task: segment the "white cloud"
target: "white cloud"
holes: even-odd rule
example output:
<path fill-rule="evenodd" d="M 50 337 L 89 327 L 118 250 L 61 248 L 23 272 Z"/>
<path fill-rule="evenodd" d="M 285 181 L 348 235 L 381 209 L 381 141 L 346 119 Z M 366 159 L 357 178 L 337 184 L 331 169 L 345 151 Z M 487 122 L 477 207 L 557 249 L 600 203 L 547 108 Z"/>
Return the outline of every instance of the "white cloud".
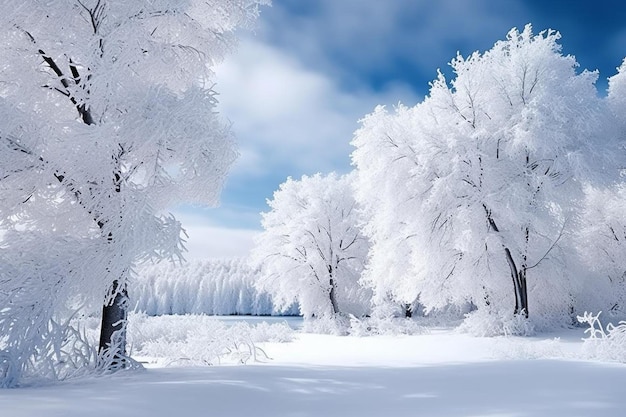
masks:
<path fill-rule="evenodd" d="M 352 75 L 358 78 L 366 78 L 373 73 L 384 73 L 403 61 L 434 77 L 437 67 L 443 67 L 453 57 L 456 50 L 468 45 L 478 45 L 487 49 L 498 39 L 504 37 L 510 28 L 512 16 L 522 18 L 528 14 L 522 1 L 515 0 L 499 3 L 488 0 L 459 1 L 455 0 L 424 1 L 406 0 L 382 1 L 378 0 L 319 0 L 307 6 L 287 6 L 295 1 L 275 4 L 271 9 L 264 10 L 262 33 L 275 44 L 303 58 L 308 64 L 332 73 L 343 72 L 344 81 Z M 306 9 L 306 13 L 298 13 L 298 8 Z M 521 21 L 517 24 L 522 26 L 529 22 Z M 478 47 L 462 52 L 468 54 Z M 357 73 L 345 73 L 346 69 Z M 421 91 L 428 89 L 426 84 Z"/>
<path fill-rule="evenodd" d="M 236 180 L 251 175 L 263 176 L 280 171 L 295 177 L 307 173 L 349 170 L 350 140 L 360 119 L 379 104 L 416 103 L 419 94 L 407 84 L 412 74 L 399 73 L 396 78 L 384 74 L 386 70 L 402 61 L 423 69 L 433 80 L 438 66 L 444 66 L 455 55 L 449 44 L 476 44 L 478 39 L 488 39 L 484 47 L 490 47 L 497 39 L 492 38 L 494 31 L 500 32 L 501 39 L 510 28 L 503 16 L 503 6 L 495 6 L 488 0 L 479 0 L 467 4 L 453 0 L 434 2 L 359 0 L 321 0 L 307 6 L 296 2 L 278 3 L 262 11 L 258 38 L 248 36 L 241 41 L 239 49 L 217 69 L 217 90 L 220 94 L 220 111 L 229 118 L 238 137 L 242 156 L 232 173 Z M 507 14 L 522 10 L 521 3 L 516 0 L 506 4 Z M 377 73 L 383 75 L 384 81 L 374 86 L 371 77 Z M 422 81 L 421 92 L 428 91 L 427 81 Z M 423 80 L 423 74 L 414 76 Z"/>
<path fill-rule="evenodd" d="M 364 87 L 358 90 L 346 91 L 326 74 L 309 69 L 287 52 L 253 39 L 245 39 L 241 44 L 238 52 L 217 69 L 217 89 L 220 94 L 220 111 L 233 121 L 233 128 L 238 136 L 242 157 L 233 174 L 239 176 L 264 174 L 279 169 L 285 169 L 290 175 L 348 169 L 351 139 L 360 119 L 380 103 L 395 103 L 401 99 L 414 102 L 416 98 L 409 88 L 399 83 L 392 85 L 388 91 L 376 92 Z"/>
<path fill-rule="evenodd" d="M 182 213 L 176 213 L 176 217 L 181 221 L 188 235 L 187 241 L 185 245 L 188 251 L 184 255 L 187 260 L 194 260 L 214 258 L 227 258 L 246 257 L 254 245 L 254 236 L 258 234 L 259 230 L 230 228 L 214 225 L 209 222 L 207 218 L 198 214 Z"/>
<path fill-rule="evenodd" d="M 390 83 L 389 88 L 380 93 L 363 86 L 348 92 L 328 74 L 308 68 L 293 53 L 252 38 L 242 39 L 239 50 L 217 69 L 216 89 L 219 93 L 219 111 L 232 121 L 239 144 L 241 155 L 229 177 L 223 199 L 225 207 L 207 211 L 179 210 L 177 216 L 188 231 L 188 258 L 244 256 L 253 245 L 253 235 L 258 231 L 224 226 L 235 224 L 256 225 L 260 223 L 259 212 L 267 210 L 265 201 L 289 175 L 297 179 L 304 174 L 335 171 L 345 172 L 350 169 L 351 140 L 359 120 L 381 103 L 414 102 L 418 100 L 408 87 L 400 83 Z"/>
<path fill-rule="evenodd" d="M 323 0 L 309 4 L 296 3 L 290 11 L 287 3 L 278 3 L 262 12 L 258 37 L 246 36 L 240 43 L 238 50 L 216 69 L 216 89 L 219 93 L 219 111 L 231 120 L 242 153 L 229 179 L 232 189 L 243 190 L 245 186 L 255 187 L 248 198 L 239 190 L 237 203 L 250 214 L 268 209 L 264 202 L 287 176 L 298 178 L 303 174 L 334 171 L 345 172 L 350 169 L 351 140 L 359 120 L 380 104 L 393 105 L 401 102 L 411 105 L 419 100 L 418 94 L 406 83 L 411 74 L 384 77 L 382 84 L 371 83 L 372 72 L 384 73 L 401 59 L 422 68 L 435 78 L 437 65 L 443 65 L 455 55 L 450 52 L 449 42 L 487 37 L 492 45 L 493 28 L 500 25 L 502 38 L 510 28 L 498 18 L 498 12 L 492 12 L 487 0 L 473 1 L 471 6 L 452 0 L 437 2 L 358 0 Z M 200 218 L 184 223 L 189 230 L 189 257 L 203 257 L 205 253 L 218 256 L 247 252 L 252 245 L 254 231 L 219 227 Z M 293 12 L 300 7 L 308 9 L 306 13 Z M 514 11 L 516 2 L 506 5 Z M 429 89 L 425 81 L 422 91 Z M 235 212 L 228 215 L 236 219 Z"/>

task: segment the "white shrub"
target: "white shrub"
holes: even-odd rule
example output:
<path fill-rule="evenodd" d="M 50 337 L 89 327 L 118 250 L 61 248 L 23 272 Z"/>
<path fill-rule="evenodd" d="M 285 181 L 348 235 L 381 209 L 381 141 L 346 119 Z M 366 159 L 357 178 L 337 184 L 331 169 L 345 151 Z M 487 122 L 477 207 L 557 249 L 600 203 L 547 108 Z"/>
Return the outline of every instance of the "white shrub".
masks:
<path fill-rule="evenodd" d="M 582 316 L 577 317 L 579 322 L 588 324 L 589 328 L 584 331 L 588 336 L 584 340 L 583 354 L 586 358 L 607 361 L 626 362 L 626 321 L 620 321 L 617 326 L 609 323 L 604 327 L 599 317 L 600 317 L 601 311 L 595 315 L 589 312 L 585 312 Z"/>
<path fill-rule="evenodd" d="M 144 314 L 132 314 L 129 318 L 129 342 L 134 357 L 146 357 L 150 360 L 172 365 L 212 365 L 222 363 L 245 363 L 251 360 L 267 358 L 265 354 L 256 344 L 264 342 L 283 342 L 292 341 L 293 331 L 284 323 L 270 324 L 262 323 L 252 327 L 243 321 L 228 325 L 216 318 L 203 315 L 196 315 L 148 317 Z"/>

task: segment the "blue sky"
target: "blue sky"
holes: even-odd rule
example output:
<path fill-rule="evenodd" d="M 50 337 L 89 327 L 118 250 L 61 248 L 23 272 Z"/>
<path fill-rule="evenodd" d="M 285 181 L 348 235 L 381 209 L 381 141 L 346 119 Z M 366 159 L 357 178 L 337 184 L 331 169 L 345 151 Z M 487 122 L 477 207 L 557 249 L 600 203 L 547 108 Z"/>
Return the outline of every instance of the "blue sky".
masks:
<path fill-rule="evenodd" d="M 298 178 L 305 174 L 350 171 L 351 134 L 358 128 L 358 120 L 373 110 L 376 105 L 416 104 L 428 93 L 428 83 L 435 78 L 438 68 L 449 74 L 447 63 L 459 52 L 464 55 L 489 49 L 513 27 L 522 28 L 530 22 L 535 32 L 550 28 L 561 31 L 563 53 L 575 55 L 582 69 L 599 70 L 598 88 L 603 95 L 607 80 L 626 55 L 626 7 L 621 0 L 436 0 L 274 0 L 273 6 L 263 8 L 255 33 L 243 32 L 238 50 L 217 69 L 216 89 L 220 94 L 220 112 L 230 120 L 238 139 L 241 156 L 228 179 L 219 209 L 181 208 L 175 212 L 188 230 L 189 258 L 244 256 L 252 245 L 252 236 L 260 230 L 260 212 L 267 210 L 266 201 L 288 176 Z"/>

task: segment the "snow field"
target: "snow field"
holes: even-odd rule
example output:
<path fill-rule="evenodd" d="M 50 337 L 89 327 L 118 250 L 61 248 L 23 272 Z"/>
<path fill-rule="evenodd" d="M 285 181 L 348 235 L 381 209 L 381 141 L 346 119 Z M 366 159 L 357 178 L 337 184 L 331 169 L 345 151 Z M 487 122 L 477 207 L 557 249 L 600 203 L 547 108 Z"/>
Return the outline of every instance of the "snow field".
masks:
<path fill-rule="evenodd" d="M 483 416 L 488 417 L 559 416 L 619 416 L 626 405 L 622 390 L 626 380 L 626 365 L 585 361 L 584 329 L 573 329 L 539 337 L 476 337 L 440 327 L 417 335 L 358 337 L 295 333 L 292 342 L 261 342 L 257 344 L 270 359 L 262 357 L 245 365 L 191 366 L 163 366 L 168 362 L 146 357 L 148 369 L 67 381 L 56 385 L 34 386 L 0 392 L 0 409 L 6 417 L 140 416 L 160 417 L 183 416 L 265 416 L 269 417 L 286 416 Z M 188 329 L 210 319 L 193 316 L 182 316 L 177 318 L 165 318 L 170 325 L 184 320 Z M 147 329 L 151 320 L 162 328 L 168 329 L 163 318 L 144 317 L 140 320 Z"/>

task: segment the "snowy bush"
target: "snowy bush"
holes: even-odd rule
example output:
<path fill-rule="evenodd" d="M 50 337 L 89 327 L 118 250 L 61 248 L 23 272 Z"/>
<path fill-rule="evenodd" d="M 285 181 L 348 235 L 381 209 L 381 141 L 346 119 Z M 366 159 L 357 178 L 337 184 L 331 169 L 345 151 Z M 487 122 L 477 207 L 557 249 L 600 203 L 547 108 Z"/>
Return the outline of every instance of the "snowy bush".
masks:
<path fill-rule="evenodd" d="M 65 235 L 31 231 L 9 232 L 4 233 L 4 238 L 12 241 L 11 247 L 0 247 L 0 362 L 0 387 L 9 387 L 17 385 L 21 379 L 36 376 L 43 378 L 61 379 L 75 371 L 71 366 L 95 365 L 95 355 L 78 332 L 69 324 L 78 303 L 87 304 L 96 291 L 89 291 L 79 288 L 83 276 L 90 270 L 95 271 L 102 267 L 95 262 L 87 263 L 80 252 L 85 242 Z"/>
<path fill-rule="evenodd" d="M 129 355 L 134 359 L 130 362 L 134 366 L 141 366 L 139 361 L 164 365 L 207 365 L 223 363 L 244 363 L 254 360 L 262 360 L 267 357 L 258 344 L 266 342 L 291 342 L 294 337 L 294 330 L 285 323 L 272 323 L 262 322 L 253 326 L 241 321 L 230 323 L 205 315 L 175 315 L 152 317 L 142 313 L 130 313 L 128 320 L 128 335 Z M 99 336 L 99 325 L 97 317 L 79 315 L 71 321 L 74 329 L 81 329 L 80 334 L 85 346 L 92 346 Z M 87 373 L 101 372 L 106 370 L 95 368 L 95 362 L 91 361 L 87 371 L 67 366 L 67 370 L 74 369 L 73 373 L 66 371 L 67 376 L 81 376 Z M 91 354 L 96 355 L 96 351 L 92 347 Z"/>
<path fill-rule="evenodd" d="M 608 322 L 605 327 L 600 320 L 601 311 L 595 315 L 589 312 L 586 312 L 581 316 L 576 317 L 580 323 L 584 323 L 589 326 L 584 332 L 588 335 L 584 339 L 584 348 L 583 353 L 587 358 L 608 361 L 614 361 L 626 363 L 626 321 L 619 321 L 618 326 Z"/>
<path fill-rule="evenodd" d="M 253 327 L 243 321 L 228 325 L 214 317 L 196 315 L 148 317 L 144 314 L 131 314 L 129 320 L 128 336 L 133 356 L 172 365 L 212 365 L 222 363 L 244 363 L 268 358 L 257 344 L 264 342 L 287 342 L 292 340 L 293 332 L 286 323 L 268 324 L 264 322 Z"/>
<path fill-rule="evenodd" d="M 278 314 L 269 295 L 254 288 L 260 272 L 249 266 L 245 259 L 231 259 L 229 260 L 207 260 L 190 262 L 182 264 L 163 263 L 145 266 L 138 269 L 137 278 L 131 282 L 129 292 L 131 308 L 149 315 L 183 314 L 232 315 L 273 315 Z M 282 314 L 297 315 L 298 311 L 296 306 L 291 306 Z"/>
<path fill-rule="evenodd" d="M 509 336 L 531 336 L 535 334 L 536 330 L 531 320 L 521 315 L 503 311 L 501 312 L 485 309 L 481 309 L 467 314 L 465 319 L 459 328 L 459 331 L 466 332 L 475 336 L 484 337 L 488 337 L 504 335 Z"/>
<path fill-rule="evenodd" d="M 94 372 L 102 362 L 98 360 L 98 352 L 85 336 L 68 322 L 58 322 L 50 317 L 46 325 L 38 324 L 37 329 L 39 333 L 34 349 L 30 350 L 24 349 L 28 346 L 22 340 L 21 344 L 10 343 L 7 336 L 0 341 L 0 388 L 13 387 L 18 385 L 21 381 L 40 380 L 62 380 Z"/>
<path fill-rule="evenodd" d="M 289 342 L 293 340 L 294 336 L 294 331 L 286 322 L 270 324 L 266 322 L 261 322 L 252 327 L 251 328 L 251 338 L 255 343 L 268 342 Z"/>

